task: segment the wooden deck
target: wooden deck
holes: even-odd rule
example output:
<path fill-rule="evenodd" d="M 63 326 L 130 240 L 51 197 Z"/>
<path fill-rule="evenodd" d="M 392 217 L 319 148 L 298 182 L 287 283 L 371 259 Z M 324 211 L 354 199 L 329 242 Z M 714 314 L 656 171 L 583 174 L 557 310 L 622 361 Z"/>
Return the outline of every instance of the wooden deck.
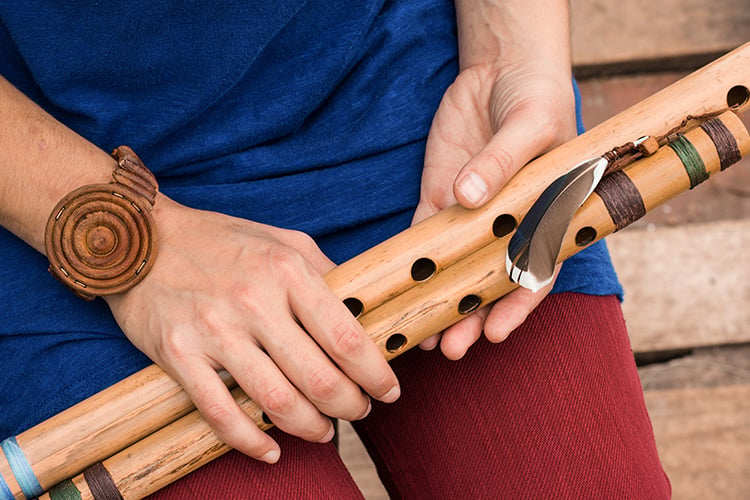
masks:
<path fill-rule="evenodd" d="M 743 500 L 750 498 L 750 160 L 745 160 L 705 184 L 671 201 L 623 231 L 609 237 L 607 241 L 627 296 L 623 306 L 662 461 L 670 476 L 676 500 L 702 499 Z M 573 56 L 583 98 L 585 124 L 589 128 L 650 95 L 689 72 L 750 39 L 750 6 L 747 0 L 668 0 L 656 3 L 646 0 L 579 0 L 573 3 Z M 350 426 L 341 424 L 340 452 L 368 500 L 388 498 Z"/>
<path fill-rule="evenodd" d="M 746 159 L 709 182 L 670 201 L 625 230 L 608 238 L 608 245 L 627 295 L 623 307 L 662 461 L 671 479 L 675 499 L 707 499 L 738 500 L 750 498 L 750 278 L 750 160 Z M 653 93 L 714 58 L 750 40 L 750 6 L 746 0 L 669 0 L 658 4 L 644 0 L 586 0 L 573 2 L 573 30 L 574 58 L 581 85 L 586 125 L 592 126 Z M 745 123 L 750 127 L 750 116 L 745 115 Z"/>

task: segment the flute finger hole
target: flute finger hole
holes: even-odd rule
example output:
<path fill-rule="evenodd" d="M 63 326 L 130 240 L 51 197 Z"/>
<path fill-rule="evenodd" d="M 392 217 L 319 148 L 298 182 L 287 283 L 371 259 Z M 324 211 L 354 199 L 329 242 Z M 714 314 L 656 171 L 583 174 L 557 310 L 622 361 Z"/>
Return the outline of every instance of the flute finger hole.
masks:
<path fill-rule="evenodd" d="M 407 338 L 403 334 L 397 333 L 390 336 L 386 341 L 385 347 L 388 352 L 394 353 L 404 348 L 407 342 Z"/>
<path fill-rule="evenodd" d="M 361 300 L 353 297 L 350 297 L 343 300 L 343 302 L 349 310 L 354 317 L 357 318 L 363 314 L 364 310 L 364 305 Z"/>
<path fill-rule="evenodd" d="M 727 103 L 730 108 L 737 108 L 742 106 L 746 104 L 750 101 L 750 90 L 744 86 L 739 85 L 733 87 L 728 91 L 727 98 Z"/>
<path fill-rule="evenodd" d="M 458 311 L 461 315 L 465 315 L 470 313 L 478 309 L 481 304 L 482 300 L 480 296 L 474 295 L 468 295 L 460 300 L 458 307 Z"/>
<path fill-rule="evenodd" d="M 263 411 L 261 417 L 264 424 L 269 425 L 273 425 L 273 423 L 266 413 L 264 412 Z"/>
<path fill-rule="evenodd" d="M 504 214 L 499 216 L 494 220 L 492 228 L 493 233 L 497 238 L 501 238 L 508 235 L 515 230 L 517 226 L 517 221 L 512 215 Z"/>
<path fill-rule="evenodd" d="M 597 231 L 592 227 L 588 226 L 580 229 L 576 234 L 575 241 L 576 245 L 580 247 L 584 247 L 588 245 L 594 241 L 597 236 Z"/>
<path fill-rule="evenodd" d="M 435 262 L 427 258 L 420 258 L 415 261 L 411 269 L 411 275 L 413 280 L 419 282 L 424 281 L 430 278 L 435 274 L 437 267 Z"/>

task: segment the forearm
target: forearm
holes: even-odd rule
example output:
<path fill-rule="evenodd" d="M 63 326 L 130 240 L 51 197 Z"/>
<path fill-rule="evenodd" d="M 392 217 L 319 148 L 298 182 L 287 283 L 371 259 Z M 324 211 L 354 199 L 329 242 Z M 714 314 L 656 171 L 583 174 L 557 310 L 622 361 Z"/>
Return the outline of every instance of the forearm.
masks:
<path fill-rule="evenodd" d="M 521 62 L 532 62 L 544 65 L 549 72 L 558 73 L 562 76 L 569 75 L 571 63 L 570 54 L 569 5 L 567 0 L 455 0 L 458 28 L 460 65 L 462 69 L 478 64 L 517 64 Z"/>
<path fill-rule="evenodd" d="M 0 224 L 40 251 L 44 252 L 44 233 L 46 222 L 55 204 L 65 195 L 76 188 L 87 184 L 109 182 L 115 163 L 109 155 L 72 131 L 45 112 L 0 76 Z"/>

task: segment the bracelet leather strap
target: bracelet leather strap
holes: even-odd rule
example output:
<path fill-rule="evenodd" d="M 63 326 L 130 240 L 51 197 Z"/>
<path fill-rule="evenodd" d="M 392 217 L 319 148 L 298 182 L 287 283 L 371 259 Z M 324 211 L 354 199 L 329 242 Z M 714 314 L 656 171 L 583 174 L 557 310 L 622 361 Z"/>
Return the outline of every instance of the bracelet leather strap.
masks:
<path fill-rule="evenodd" d="M 120 146 L 111 153 L 117 162 L 112 183 L 87 185 L 72 191 L 57 204 L 48 220 L 45 235 L 46 252 L 50 263 L 49 270 L 52 274 L 82 298 L 90 300 L 97 296 L 110 295 L 125 292 L 140 282 L 152 267 L 157 253 L 158 241 L 155 224 L 151 213 L 159 187 L 154 175 L 128 146 Z"/>

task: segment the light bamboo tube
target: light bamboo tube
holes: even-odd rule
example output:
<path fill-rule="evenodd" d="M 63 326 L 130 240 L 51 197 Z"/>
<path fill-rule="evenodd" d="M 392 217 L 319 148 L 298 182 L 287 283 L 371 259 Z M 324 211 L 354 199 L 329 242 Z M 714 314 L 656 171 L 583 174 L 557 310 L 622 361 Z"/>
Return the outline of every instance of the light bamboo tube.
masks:
<path fill-rule="evenodd" d="M 156 365 L 152 365 L 16 436 L 16 440 L 43 488 L 46 489 L 81 472 L 85 468 L 110 456 L 192 411 L 195 407 L 181 386 Z M 24 495 L 11 470 L 5 455 L 0 452 L 0 474 L 7 482 L 15 498 L 23 499 Z M 225 371 L 219 374 L 230 388 L 237 385 Z"/>
<path fill-rule="evenodd" d="M 230 448 L 219 440 L 198 411 L 193 411 L 119 453 L 102 462 L 120 494 L 126 499 L 142 498 L 170 484 L 186 474 L 206 464 L 227 452 Z M 235 387 L 231 393 L 237 403 L 256 423 L 264 431 L 273 426 L 264 422 L 260 408 L 239 389 Z M 68 484 L 59 485 L 59 489 L 73 485 L 83 500 L 107 500 L 107 495 L 97 497 L 93 494 L 89 483 L 82 473 L 72 479 Z M 62 500 L 65 496 L 53 490 L 39 497 L 41 499 Z"/>
<path fill-rule="evenodd" d="M 413 287 L 421 287 L 411 276 L 412 265 L 420 259 L 427 259 L 435 264 L 433 279 L 453 263 L 498 239 L 497 231 L 492 231 L 496 221 L 517 221 L 533 202 L 534 195 L 576 163 L 643 134 L 659 134 L 690 114 L 695 115 L 740 103 L 745 109 L 750 85 L 750 42 L 598 126 L 585 134 L 548 153 L 527 165 L 496 198 L 480 209 L 467 210 L 457 206 L 451 207 L 339 266 L 325 277 L 329 285 L 343 300 L 353 298 L 360 301 L 365 315 L 386 301 Z M 120 420 L 127 420 L 133 428 L 151 429 L 163 427 L 172 421 L 174 414 L 190 411 L 193 404 L 187 403 L 160 414 L 159 410 L 149 411 L 150 406 L 161 401 L 162 395 L 152 394 L 140 397 L 141 411 L 121 411 L 114 405 L 107 405 L 109 413 L 97 421 L 89 420 L 91 428 L 59 434 L 60 444 L 51 446 L 44 432 L 36 432 L 34 440 L 40 440 L 38 445 L 30 444 L 32 439 L 17 437 L 35 473 L 44 487 L 63 479 L 48 481 L 47 477 L 58 477 L 63 469 L 78 471 L 106 457 L 110 449 L 121 449 L 133 442 L 135 434 L 127 431 L 118 436 L 116 430 L 106 436 L 112 441 L 104 448 L 100 437 L 96 442 L 84 440 L 82 446 L 74 436 L 100 433 L 109 428 L 115 428 Z M 7 482 L 16 498 L 24 498 L 3 457 L 0 453 L 0 473 Z M 95 406 L 87 399 L 79 411 L 86 413 Z M 64 468 L 54 464 L 60 459 L 50 457 L 57 453 L 67 461 Z M 170 391 L 171 382 L 165 382 L 166 393 Z M 501 224 L 503 233 L 509 224 Z"/>
<path fill-rule="evenodd" d="M 431 279 L 406 291 L 399 296 L 360 318 L 361 323 L 389 360 L 413 347 L 432 335 L 459 321 L 464 315 L 459 312 L 462 300 L 467 297 L 480 298 L 472 303 L 477 307 L 487 305 L 518 287 L 510 281 L 505 268 L 505 259 L 509 238 L 496 239 L 496 241 L 460 260 Z M 652 156 L 641 159 L 618 174 L 626 175 L 640 194 L 645 210 L 649 211 L 679 194 L 690 189 L 690 179 L 677 154 L 666 145 Z M 576 213 L 567 231 L 559 257 L 560 262 L 615 231 L 617 227 L 600 194 L 595 191 Z M 695 147 L 703 161 L 707 172 L 712 175 L 720 172 L 721 164 L 713 142 L 701 128 L 695 128 L 684 135 Z M 733 111 L 722 114 L 721 119 L 735 138 L 742 156 L 750 155 L 750 136 L 739 117 Z"/>
<path fill-rule="evenodd" d="M 456 205 L 448 208 L 337 267 L 327 277 L 329 284 L 344 299 L 357 299 L 366 313 L 416 284 L 411 275 L 412 266 L 418 262 L 433 262 L 436 273 L 490 243 L 510 228 L 507 222 L 521 219 L 535 199 L 528 193 L 538 193 L 573 166 L 606 150 L 633 140 L 641 135 L 657 135 L 669 129 L 689 115 L 696 115 L 719 110 L 746 100 L 750 81 L 750 42 L 695 72 L 574 139 L 529 163 L 510 181 L 496 197 L 478 209 L 468 210 Z M 499 220 L 499 231 L 493 231 L 493 225 Z"/>
<path fill-rule="evenodd" d="M 475 296 L 481 299 L 472 309 L 491 302 L 513 290 L 517 286 L 510 282 L 504 268 L 505 254 L 509 237 L 504 237 L 465 257 L 427 281 L 408 290 L 360 319 L 364 327 L 380 346 L 388 359 L 393 358 L 462 318 L 458 307 L 464 297 Z M 152 493 L 228 451 L 228 447 L 220 442 L 197 412 L 193 412 L 103 462 L 113 484 L 125 499 L 137 499 Z M 690 179 L 679 157 L 668 147 L 663 147 L 655 155 L 637 161 L 622 172 L 637 189 L 638 196 L 647 211 L 691 188 Z M 599 194 L 593 194 L 576 214 L 567 232 L 560 258 L 560 262 L 619 228 Z M 718 172 L 722 165 L 714 143 L 702 129 L 696 128 L 684 134 L 703 161 L 707 173 L 712 175 Z M 719 117 L 736 141 L 738 154 L 744 156 L 750 153 L 750 136 L 739 118 L 731 111 Z M 263 428 L 270 427 L 262 421 L 262 412 L 239 388 L 232 392 L 240 405 Z M 85 479 L 81 475 L 72 481 L 84 500 L 94 498 Z M 394 335 L 404 337 L 396 349 L 386 347 Z M 55 495 L 41 497 L 55 500 Z M 581 242 L 582 231 L 587 237 Z"/>

